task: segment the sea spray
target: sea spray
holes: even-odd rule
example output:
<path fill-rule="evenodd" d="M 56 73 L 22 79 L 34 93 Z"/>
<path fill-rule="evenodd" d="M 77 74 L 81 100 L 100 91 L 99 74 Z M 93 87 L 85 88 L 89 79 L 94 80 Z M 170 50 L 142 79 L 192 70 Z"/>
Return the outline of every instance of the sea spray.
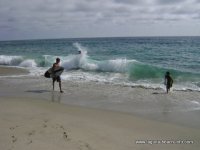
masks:
<path fill-rule="evenodd" d="M 29 67 L 30 68 L 37 67 L 37 66 L 36 62 L 32 59 L 29 59 L 25 60 L 18 65 L 21 67 Z"/>
<path fill-rule="evenodd" d="M 73 46 L 79 50 L 77 51 L 80 51 L 82 55 L 83 53 L 86 57 L 87 54 L 87 50 L 88 51 L 86 47 L 82 46 L 80 43 L 76 42 L 72 44 L 74 45 Z"/>

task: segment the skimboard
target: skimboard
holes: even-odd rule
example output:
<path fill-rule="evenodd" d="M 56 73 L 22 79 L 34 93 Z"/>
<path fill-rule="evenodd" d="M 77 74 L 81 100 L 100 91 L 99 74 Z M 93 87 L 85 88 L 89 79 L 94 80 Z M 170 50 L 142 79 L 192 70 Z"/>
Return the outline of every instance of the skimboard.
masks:
<path fill-rule="evenodd" d="M 48 78 L 52 78 L 53 76 L 57 77 L 55 76 L 59 76 L 63 73 L 64 69 L 65 68 L 61 67 L 56 68 L 53 72 L 53 68 L 52 67 L 48 69 L 44 74 L 45 77 Z"/>

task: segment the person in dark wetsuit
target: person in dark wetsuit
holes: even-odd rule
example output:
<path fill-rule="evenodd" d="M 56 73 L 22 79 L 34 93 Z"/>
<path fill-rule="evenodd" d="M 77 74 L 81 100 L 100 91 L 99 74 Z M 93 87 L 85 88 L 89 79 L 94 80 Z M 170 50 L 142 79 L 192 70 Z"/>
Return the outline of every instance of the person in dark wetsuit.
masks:
<path fill-rule="evenodd" d="M 171 87 L 172 87 L 173 81 L 172 77 L 171 77 L 169 72 L 166 72 L 165 77 L 165 82 L 167 94 L 169 92 Z"/>
<path fill-rule="evenodd" d="M 53 81 L 53 91 L 54 89 L 54 85 L 55 81 L 59 82 L 60 93 L 63 93 L 61 86 L 61 80 L 60 76 L 53 75 L 52 79 Z M 60 58 L 56 58 L 56 63 L 54 63 L 52 68 L 53 70 L 53 72 L 56 68 L 60 67 Z"/>

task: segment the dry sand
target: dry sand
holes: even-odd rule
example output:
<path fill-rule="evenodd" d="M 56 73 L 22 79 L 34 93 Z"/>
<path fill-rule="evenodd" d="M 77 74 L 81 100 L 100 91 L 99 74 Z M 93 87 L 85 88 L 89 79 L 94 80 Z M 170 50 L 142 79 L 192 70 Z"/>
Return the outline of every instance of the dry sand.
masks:
<path fill-rule="evenodd" d="M 104 111 L 60 104 L 38 100 L 16 99 L 6 98 L 8 99 L 0 98 L 0 145 L 2 150 L 7 150 L 11 149 L 16 150 L 42 150 L 46 149 L 51 150 L 67 150 L 65 149 L 76 150 L 132 150 L 150 149 L 155 150 L 166 150 L 170 149 L 179 150 L 196 150 L 199 148 L 200 130 L 182 127 L 166 123 L 157 122 L 139 118 L 128 114 L 109 111 Z M 148 142 L 148 144 L 136 144 L 137 140 L 142 140 L 142 142 Z M 159 144 L 151 144 L 152 140 L 156 140 L 153 142 L 162 142 Z M 179 144 L 180 141 L 185 143 Z"/>

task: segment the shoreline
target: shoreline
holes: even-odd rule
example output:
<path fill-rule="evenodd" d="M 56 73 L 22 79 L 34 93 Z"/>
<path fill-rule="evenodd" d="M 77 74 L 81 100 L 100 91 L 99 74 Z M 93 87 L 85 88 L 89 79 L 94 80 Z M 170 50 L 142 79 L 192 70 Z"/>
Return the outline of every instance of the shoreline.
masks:
<path fill-rule="evenodd" d="M 166 90 L 166 86 L 165 88 L 164 84 L 155 82 L 155 83 L 152 82 L 146 83 L 142 81 L 143 82 L 131 82 L 133 81 L 127 82 L 128 81 L 120 82 L 110 81 L 105 80 L 103 81 L 96 78 L 89 80 L 91 79 L 87 78 L 89 79 L 83 78 L 88 75 L 86 74 L 83 75 L 84 77 L 81 77 L 81 75 L 76 77 L 76 74 L 74 74 L 75 78 L 73 78 L 73 74 L 74 72 L 71 70 L 73 72 L 71 75 L 70 73 L 72 72 L 68 71 L 64 72 L 61 77 L 62 81 L 66 82 L 70 81 L 70 78 L 72 78 L 73 82 L 88 82 L 100 84 L 107 84 L 115 86 L 127 87 L 134 88 L 140 88 L 149 90 Z M 47 70 L 40 70 L 40 72 L 39 74 L 26 68 L 14 66 L 1 66 L 0 64 L 0 78 L 5 77 L 16 77 L 16 78 L 24 76 L 28 76 L 31 78 L 35 76 L 40 77 L 44 75 L 42 74 Z M 175 91 L 192 92 L 200 92 L 200 88 L 198 87 L 192 87 L 185 85 L 184 85 L 177 83 L 178 84 L 174 84 L 174 85 L 171 89 L 171 91 Z M 69 74 L 69 79 L 68 79 L 64 76 L 68 76 Z M 41 73 L 42 71 L 43 73 Z M 155 93 L 156 95 L 156 92 Z"/>

